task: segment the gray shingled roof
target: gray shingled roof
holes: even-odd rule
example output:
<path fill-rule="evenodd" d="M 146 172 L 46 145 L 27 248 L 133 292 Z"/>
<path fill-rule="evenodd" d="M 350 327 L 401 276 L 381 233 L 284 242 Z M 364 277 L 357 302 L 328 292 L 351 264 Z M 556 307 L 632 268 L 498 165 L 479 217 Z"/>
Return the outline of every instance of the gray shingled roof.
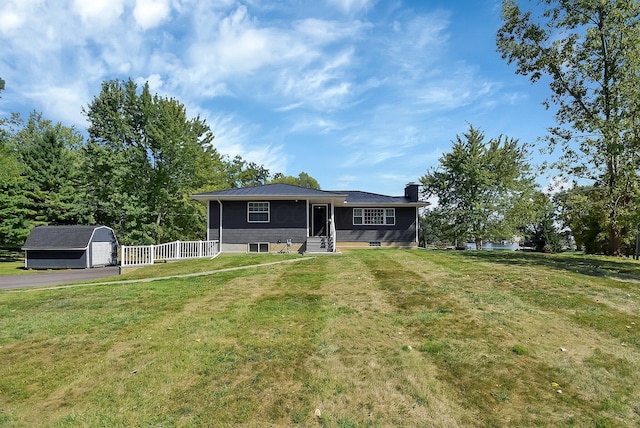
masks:
<path fill-rule="evenodd" d="M 203 193 L 192 195 L 195 199 L 202 199 L 208 197 L 283 197 L 288 196 L 301 197 L 345 197 L 347 194 L 306 188 L 294 185 L 279 183 L 271 184 L 248 187 L 229 189 Z"/>
<path fill-rule="evenodd" d="M 311 189 L 289 184 L 276 183 L 256 186 L 230 189 L 196 194 L 191 196 L 195 199 L 203 200 L 228 199 L 258 198 L 262 199 L 295 197 L 296 198 L 325 199 L 329 198 L 344 199 L 347 204 L 398 204 L 425 205 L 423 201 L 412 202 L 403 196 L 390 196 L 360 191 L 327 191 Z"/>
<path fill-rule="evenodd" d="M 346 194 L 348 195 L 346 201 L 347 203 L 358 204 L 393 204 L 412 203 L 406 197 L 402 196 L 390 196 L 366 192 L 360 191 L 344 191 L 338 193 Z"/>
<path fill-rule="evenodd" d="M 91 239 L 94 230 L 105 226 L 70 225 L 72 226 L 40 226 L 33 229 L 24 243 L 23 250 L 75 250 L 87 248 Z"/>

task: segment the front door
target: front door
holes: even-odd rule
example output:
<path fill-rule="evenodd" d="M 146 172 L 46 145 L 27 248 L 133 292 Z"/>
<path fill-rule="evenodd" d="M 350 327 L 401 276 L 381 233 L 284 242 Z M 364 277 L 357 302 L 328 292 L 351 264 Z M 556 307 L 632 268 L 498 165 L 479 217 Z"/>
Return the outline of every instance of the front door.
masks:
<path fill-rule="evenodd" d="M 329 236 L 328 227 L 328 207 L 326 204 L 320 205 L 315 205 L 315 203 L 312 207 L 312 236 Z"/>

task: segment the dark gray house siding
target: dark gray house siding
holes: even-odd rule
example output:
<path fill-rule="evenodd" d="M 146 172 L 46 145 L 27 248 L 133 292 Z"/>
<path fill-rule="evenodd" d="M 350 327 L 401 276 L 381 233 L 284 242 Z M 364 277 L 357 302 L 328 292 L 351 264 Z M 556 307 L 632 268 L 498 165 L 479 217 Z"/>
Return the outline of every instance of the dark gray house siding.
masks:
<path fill-rule="evenodd" d="M 30 269 L 82 269 L 87 267 L 87 250 L 76 250 L 66 251 L 62 250 L 58 251 L 36 250 L 32 250 L 28 252 L 28 258 L 26 267 Z"/>
<path fill-rule="evenodd" d="M 339 251 L 341 244 L 346 248 L 370 246 L 392 246 L 417 247 L 417 210 L 429 204 L 419 200 L 418 184 L 408 183 L 403 196 L 391 196 L 359 191 L 323 191 L 279 183 L 241 188 L 229 189 L 192 195 L 194 199 L 206 201 L 208 205 L 208 239 L 220 241 L 222 251 L 242 252 L 254 247 L 263 248 L 262 243 L 268 243 L 268 251 L 279 251 L 282 247 L 274 244 L 286 244 L 288 250 L 315 251 L 316 244 L 329 251 Z M 395 209 L 395 224 L 383 225 L 373 225 L 353 224 L 353 213 L 355 208 L 372 209 Z M 253 202 L 260 204 L 269 203 L 269 220 L 264 222 L 248 222 L 248 205 Z M 255 217 L 262 217 L 265 213 L 259 210 L 260 206 L 256 205 Z M 368 218 L 376 214 L 368 211 Z"/>
<path fill-rule="evenodd" d="M 216 201 L 209 201 L 208 220 L 208 240 L 220 240 L 220 204 Z"/>
<path fill-rule="evenodd" d="M 248 201 L 223 201 L 222 206 L 222 220 L 224 228 L 222 235 L 222 244 L 246 244 L 252 242 L 285 242 L 290 239 L 297 243 L 303 243 L 307 237 L 306 226 L 307 218 L 305 201 L 270 201 L 270 221 L 264 223 L 248 222 Z M 219 239 L 220 225 L 220 204 L 216 201 L 210 201 L 209 218 L 209 239 Z"/>
<path fill-rule="evenodd" d="M 415 207 L 395 207 L 395 225 L 353 225 L 353 208 L 335 207 L 335 215 L 337 242 L 389 242 L 408 243 L 416 241 L 416 214 L 417 212 Z"/>

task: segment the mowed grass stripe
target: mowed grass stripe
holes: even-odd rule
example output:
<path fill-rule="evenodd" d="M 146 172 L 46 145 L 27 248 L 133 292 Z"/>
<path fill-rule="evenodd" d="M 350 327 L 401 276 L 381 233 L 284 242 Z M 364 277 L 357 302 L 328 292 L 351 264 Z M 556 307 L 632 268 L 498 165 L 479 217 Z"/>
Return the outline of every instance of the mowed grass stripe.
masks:
<path fill-rule="evenodd" d="M 564 393 L 573 394 L 569 400 L 564 394 L 562 400 L 581 408 L 595 420 L 616 426 L 617 414 L 610 418 L 594 410 L 606 408 L 601 402 L 618 401 L 618 409 L 625 408 L 627 417 L 637 418 L 637 408 L 633 405 L 639 394 L 628 394 L 639 379 L 637 375 L 626 378 L 606 393 L 600 403 L 589 394 L 582 395 L 582 391 L 595 388 L 591 376 L 583 367 L 593 353 L 600 353 L 600 347 L 615 349 L 625 356 L 620 360 L 612 359 L 611 370 L 618 364 L 624 366 L 628 364 L 627 342 L 612 340 L 618 336 L 613 328 L 620 332 L 620 321 L 632 322 L 627 315 L 617 311 L 579 294 L 574 288 L 587 289 L 591 292 L 593 287 L 584 287 L 584 281 L 591 281 L 589 276 L 559 270 L 557 263 L 518 263 L 525 268 L 516 275 L 509 264 L 501 263 L 504 255 L 500 253 L 486 253 L 479 257 L 476 252 L 469 257 L 454 253 L 442 254 L 433 255 L 441 263 L 454 262 L 452 268 L 469 275 L 467 280 L 458 281 L 456 301 L 468 303 L 468 313 L 455 315 L 457 320 L 466 319 L 464 331 L 456 333 L 456 322 L 444 319 L 441 325 L 447 330 L 441 334 L 448 339 L 460 335 L 467 338 L 459 347 L 486 343 L 490 347 L 483 349 L 470 349 L 469 355 L 484 357 L 471 367 L 465 367 L 456 356 L 457 349 L 448 341 L 442 342 L 436 336 L 427 341 L 423 349 L 450 365 L 460 365 L 460 370 L 450 367 L 445 371 L 453 383 L 457 380 L 456 371 L 467 373 L 466 377 L 480 375 L 476 385 L 498 388 L 489 393 L 497 400 L 509 401 L 509 410 L 517 409 L 518 424 L 529 425 L 536 420 L 520 417 L 527 414 L 513 404 L 518 401 L 531 409 L 532 397 L 540 397 L 541 403 L 558 401 L 548 394 L 552 391 L 542 379 L 553 379 L 565 388 Z M 492 369 L 483 367 L 482 361 L 490 359 L 493 354 L 508 378 L 500 381 L 501 376 Z M 563 419 L 560 412 L 554 416 L 551 410 L 555 407 L 560 411 L 563 406 L 548 406 L 547 417 Z M 630 332 L 627 327 L 626 340 L 634 340 L 637 330 Z M 615 281 L 600 280 L 600 294 L 605 288 L 602 283 L 617 285 Z M 594 314 L 593 306 L 599 309 L 594 317 L 585 319 L 584 313 Z M 520 388 L 503 380 L 518 380 Z M 574 423 L 572 415 L 563 421 L 570 425 Z M 491 403 L 491 399 L 478 402 L 478 408 L 483 408 L 482 403 Z M 476 265 L 476 273 L 469 263 L 473 261 Z M 498 382 L 479 382 L 489 378 Z M 507 411 L 499 418 L 503 419 L 511 412 Z M 616 287 L 612 287 L 609 292 L 617 293 Z M 541 298 L 532 300 L 531 294 Z M 477 322 L 480 313 L 482 322 Z M 477 332 L 478 325 L 484 328 Z M 637 360 L 635 353 L 631 359 Z"/>

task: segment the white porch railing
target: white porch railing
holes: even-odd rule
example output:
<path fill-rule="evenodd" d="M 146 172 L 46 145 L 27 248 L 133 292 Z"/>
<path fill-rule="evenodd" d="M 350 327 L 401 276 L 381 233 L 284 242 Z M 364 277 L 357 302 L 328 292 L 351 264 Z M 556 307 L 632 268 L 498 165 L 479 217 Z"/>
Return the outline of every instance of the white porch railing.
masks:
<path fill-rule="evenodd" d="M 136 266 L 149 265 L 153 264 L 157 261 L 164 261 L 197 258 L 214 257 L 220 253 L 219 240 L 213 240 L 211 241 L 177 241 L 156 245 L 126 246 L 121 246 L 121 266 Z"/>

